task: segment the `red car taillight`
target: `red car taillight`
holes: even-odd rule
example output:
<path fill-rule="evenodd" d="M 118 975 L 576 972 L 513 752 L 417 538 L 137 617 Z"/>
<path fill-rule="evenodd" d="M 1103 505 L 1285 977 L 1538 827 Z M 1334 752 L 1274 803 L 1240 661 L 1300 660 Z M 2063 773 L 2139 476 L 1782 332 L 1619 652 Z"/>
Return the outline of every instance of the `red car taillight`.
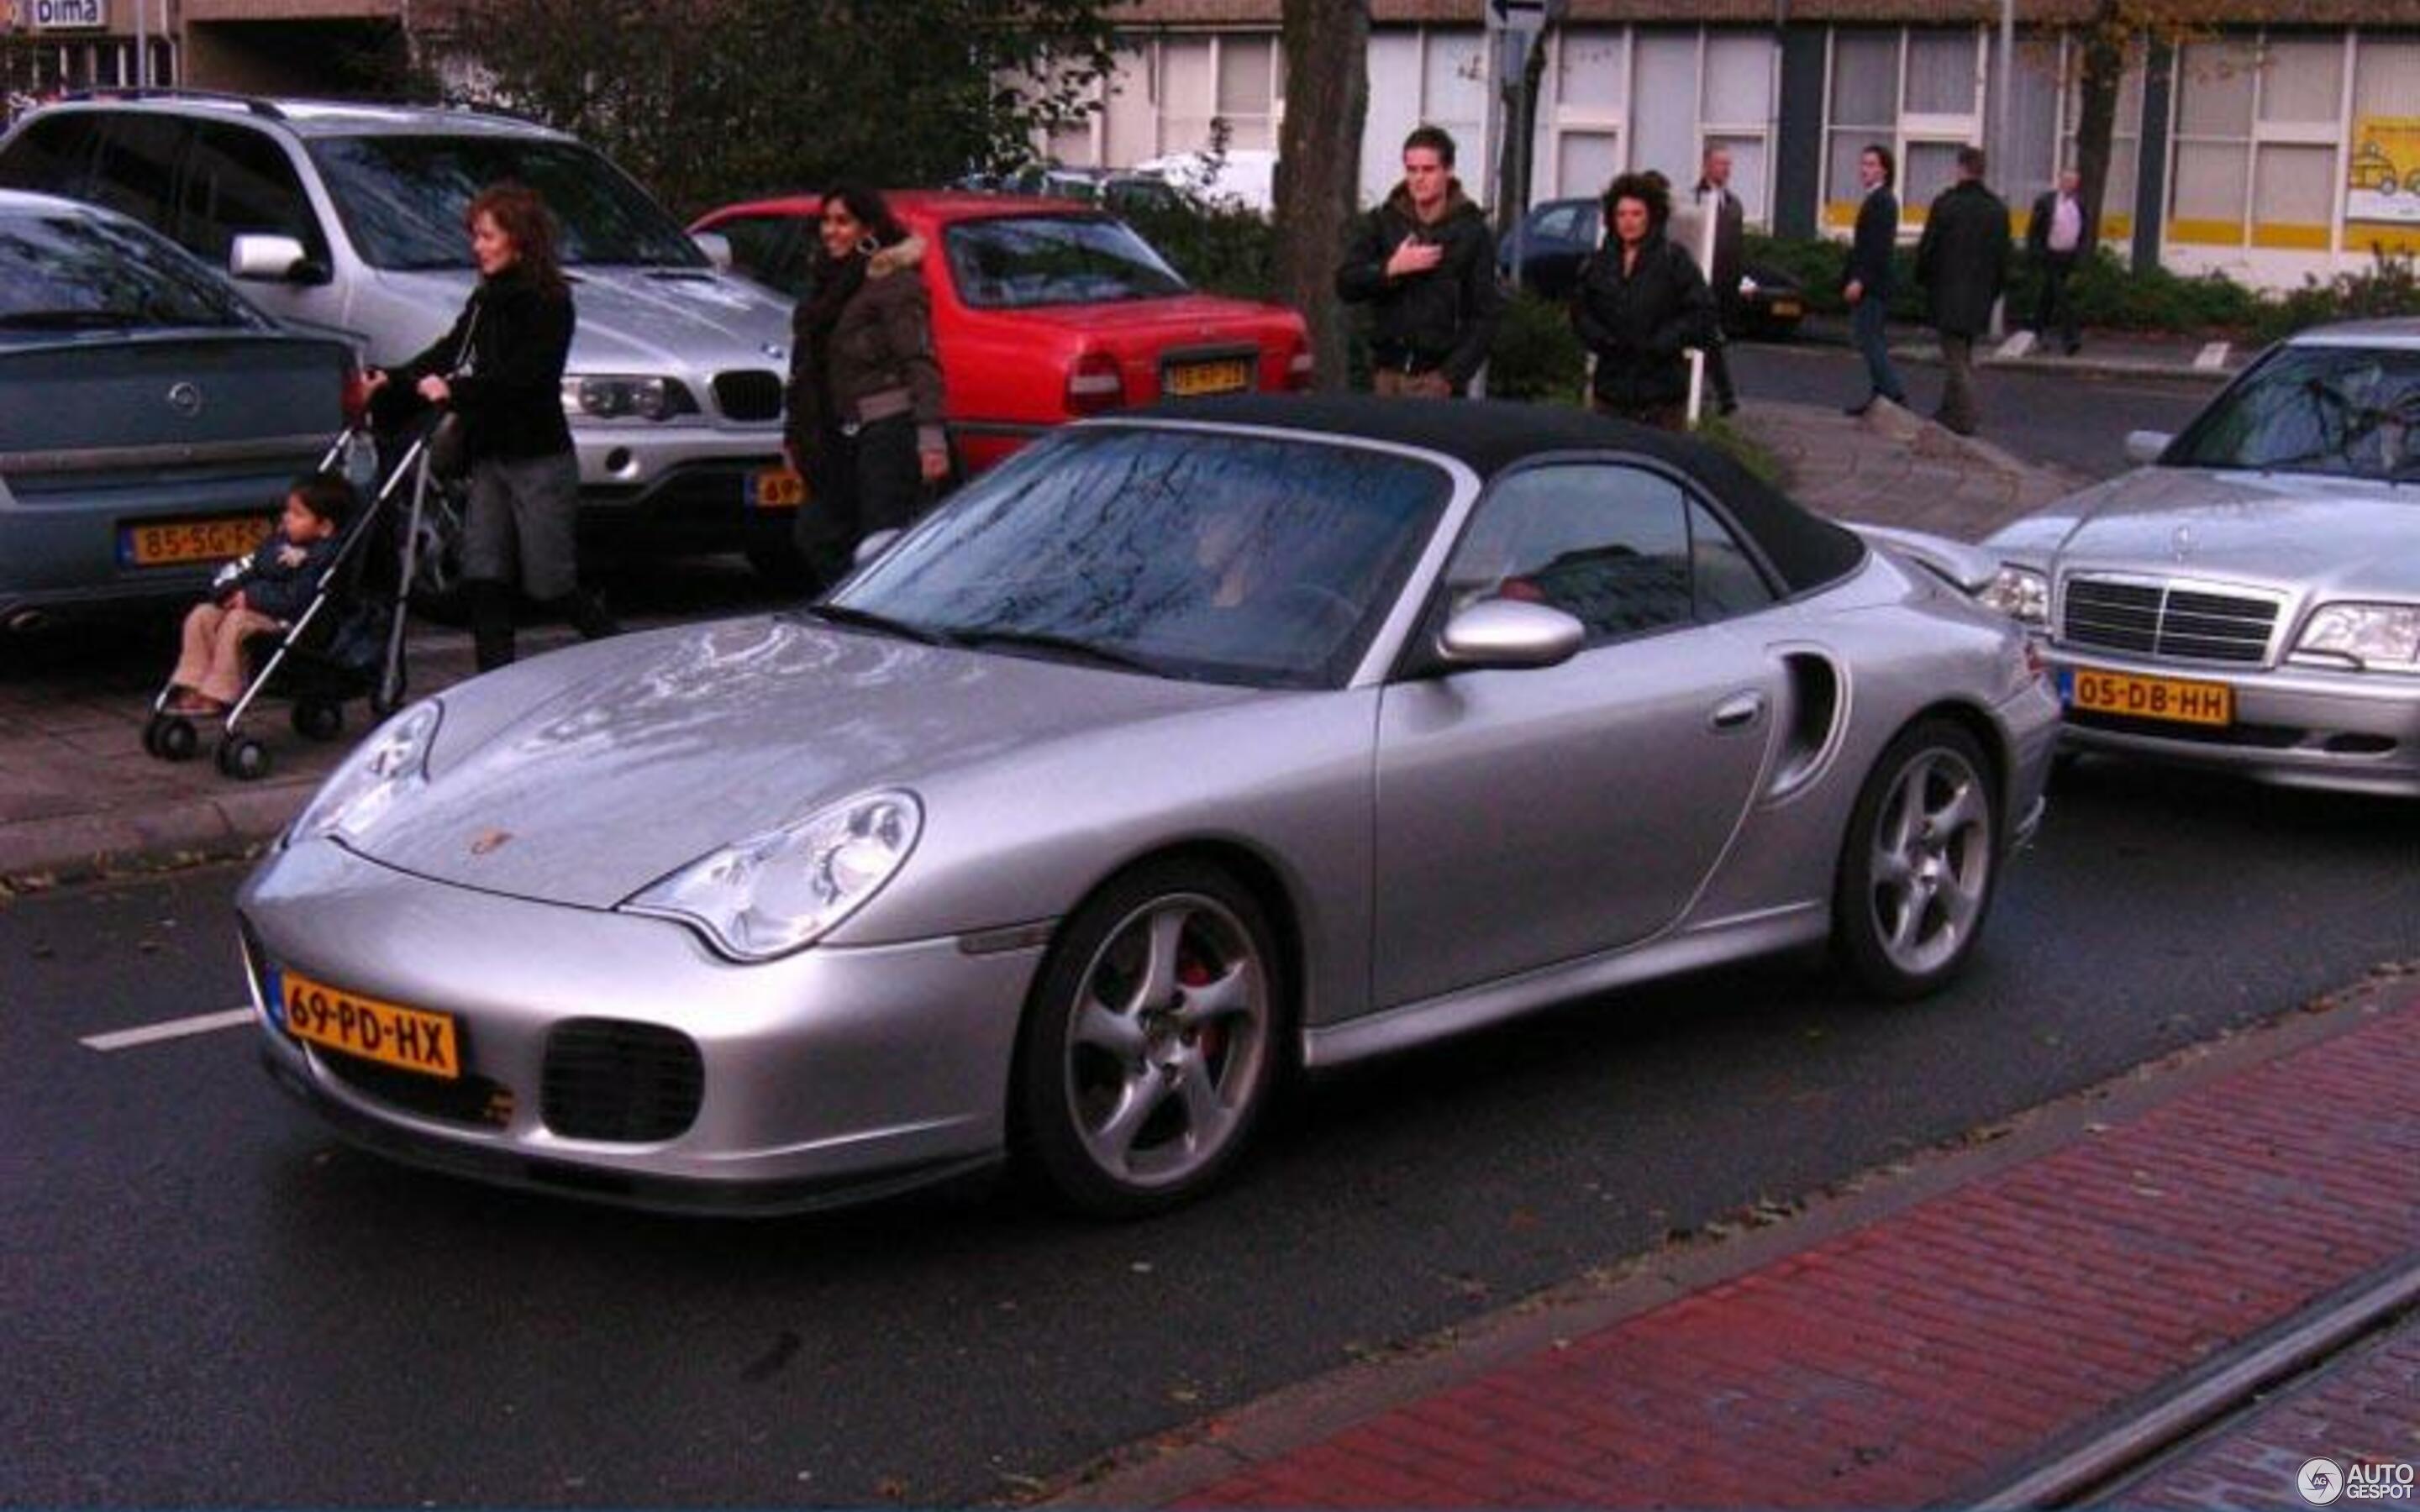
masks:
<path fill-rule="evenodd" d="M 1095 414 L 1122 407 L 1125 401 L 1123 378 L 1115 357 L 1109 353 L 1095 351 L 1081 353 L 1069 372 L 1065 392 L 1065 407 L 1072 413 L 1079 415 Z"/>
<path fill-rule="evenodd" d="M 1285 389 L 1290 392 L 1309 392 L 1315 386 L 1316 367 L 1314 356 L 1308 347 L 1296 347 L 1289 358 L 1285 377 Z"/>

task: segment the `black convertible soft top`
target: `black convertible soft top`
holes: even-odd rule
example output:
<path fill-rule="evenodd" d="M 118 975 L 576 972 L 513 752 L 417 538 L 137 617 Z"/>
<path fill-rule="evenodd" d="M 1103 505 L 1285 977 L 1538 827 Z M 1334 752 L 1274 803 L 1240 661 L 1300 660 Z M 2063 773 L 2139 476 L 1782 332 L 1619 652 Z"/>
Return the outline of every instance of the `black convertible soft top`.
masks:
<path fill-rule="evenodd" d="M 1433 452 L 1465 463 L 1484 481 L 1539 456 L 1579 453 L 1618 454 L 1652 458 L 1694 478 L 1751 537 L 1795 594 L 1833 582 L 1863 563 L 1867 548 L 1856 534 L 1800 506 L 1714 447 L 1667 432 L 1551 403 L 1382 399 L 1362 395 L 1290 395 L 1254 394 L 1172 401 L 1131 412 L 1132 417 L 1254 425 L 1364 439 Z"/>

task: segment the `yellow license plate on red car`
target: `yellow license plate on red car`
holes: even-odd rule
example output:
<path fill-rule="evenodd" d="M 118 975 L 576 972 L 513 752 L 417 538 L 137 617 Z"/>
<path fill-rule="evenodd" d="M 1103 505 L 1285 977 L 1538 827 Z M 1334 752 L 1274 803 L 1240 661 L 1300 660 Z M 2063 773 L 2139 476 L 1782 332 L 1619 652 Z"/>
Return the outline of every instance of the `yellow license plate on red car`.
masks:
<path fill-rule="evenodd" d="M 1163 385 L 1165 393 L 1171 396 L 1186 397 L 1245 391 L 1250 387 L 1252 363 L 1249 359 L 1237 359 L 1171 364 L 1167 371 Z"/>
<path fill-rule="evenodd" d="M 2232 688 L 2226 685 L 2126 673 L 2077 666 L 2071 671 L 2071 702 L 2077 710 L 2189 724 L 2224 727 L 2233 722 Z"/>
<path fill-rule="evenodd" d="M 755 507 L 762 509 L 794 509 L 801 507 L 809 497 L 806 481 L 800 473 L 788 469 L 768 469 L 754 473 L 751 481 L 751 499 Z"/>
<path fill-rule="evenodd" d="M 290 1034 L 316 1045 L 442 1080 L 455 1080 L 461 1075 L 458 1037 L 451 1015 L 393 1004 L 334 987 L 294 972 L 281 972 L 277 988 L 279 1017 Z"/>
<path fill-rule="evenodd" d="M 206 518 L 122 524 L 119 532 L 120 562 L 139 568 L 229 559 L 250 553 L 265 539 L 274 523 L 269 516 L 249 515 Z"/>

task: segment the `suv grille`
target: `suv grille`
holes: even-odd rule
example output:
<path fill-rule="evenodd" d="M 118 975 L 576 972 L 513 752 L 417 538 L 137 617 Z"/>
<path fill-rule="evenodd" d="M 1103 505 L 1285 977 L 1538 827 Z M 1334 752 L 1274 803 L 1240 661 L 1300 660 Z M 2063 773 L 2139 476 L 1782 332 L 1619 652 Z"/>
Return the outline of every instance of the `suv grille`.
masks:
<path fill-rule="evenodd" d="M 2259 598 L 2191 591 L 2165 584 L 2071 579 L 2065 588 L 2062 637 L 2067 643 L 2148 656 L 2246 664 L 2263 663 L 2278 609 L 2274 603 Z"/>
<path fill-rule="evenodd" d="M 703 1098 L 703 1063 L 699 1049 L 689 1037 L 670 1028 L 622 1021 L 588 1019 L 565 1022 L 550 1033 L 542 1082 L 542 1118 L 548 1128 L 564 1136 L 629 1143 L 654 1143 L 676 1137 L 693 1123 Z"/>
<path fill-rule="evenodd" d="M 783 381 L 778 374 L 763 370 L 735 370 L 719 373 L 713 380 L 713 391 L 718 408 L 729 419 L 747 422 L 770 421 L 782 416 Z"/>

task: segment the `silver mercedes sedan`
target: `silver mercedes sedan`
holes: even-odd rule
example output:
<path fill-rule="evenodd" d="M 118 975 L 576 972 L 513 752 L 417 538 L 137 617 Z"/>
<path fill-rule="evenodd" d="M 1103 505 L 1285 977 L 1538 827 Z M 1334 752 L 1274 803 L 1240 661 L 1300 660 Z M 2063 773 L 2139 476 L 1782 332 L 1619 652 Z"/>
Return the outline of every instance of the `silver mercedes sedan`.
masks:
<path fill-rule="evenodd" d="M 1852 978 L 1885 998 L 1927 994 L 1971 958 L 2004 864 L 2038 818 L 2058 709 L 2025 634 L 1972 599 L 1988 577 L 1877 545 L 1804 512 L 1714 452 L 1557 408 L 1261 397 L 1182 403 L 1062 432 L 975 483 L 809 608 L 583 644 L 499 671 L 399 713 L 332 777 L 240 894 L 241 933 L 271 1072 L 349 1137 L 395 1157 L 482 1179 L 647 1207 L 754 1212 L 861 1197 L 1010 1156 L 1078 1209 L 1127 1215 L 1185 1201 L 1231 1170 L 1286 1080 L 1634 982 L 1829 939 Z"/>
<path fill-rule="evenodd" d="M 1986 600 L 2014 614 L 2042 640 L 2067 709 L 2066 738 L 2074 749 L 2211 766 L 2279 784 L 2401 795 L 2420 795 L 2420 319 L 2337 325 L 2304 333 L 2266 353 L 2175 437 L 2137 432 L 2129 452 L 2149 465 L 2083 491 L 2002 530 L 1982 545 L 2003 563 Z"/>

